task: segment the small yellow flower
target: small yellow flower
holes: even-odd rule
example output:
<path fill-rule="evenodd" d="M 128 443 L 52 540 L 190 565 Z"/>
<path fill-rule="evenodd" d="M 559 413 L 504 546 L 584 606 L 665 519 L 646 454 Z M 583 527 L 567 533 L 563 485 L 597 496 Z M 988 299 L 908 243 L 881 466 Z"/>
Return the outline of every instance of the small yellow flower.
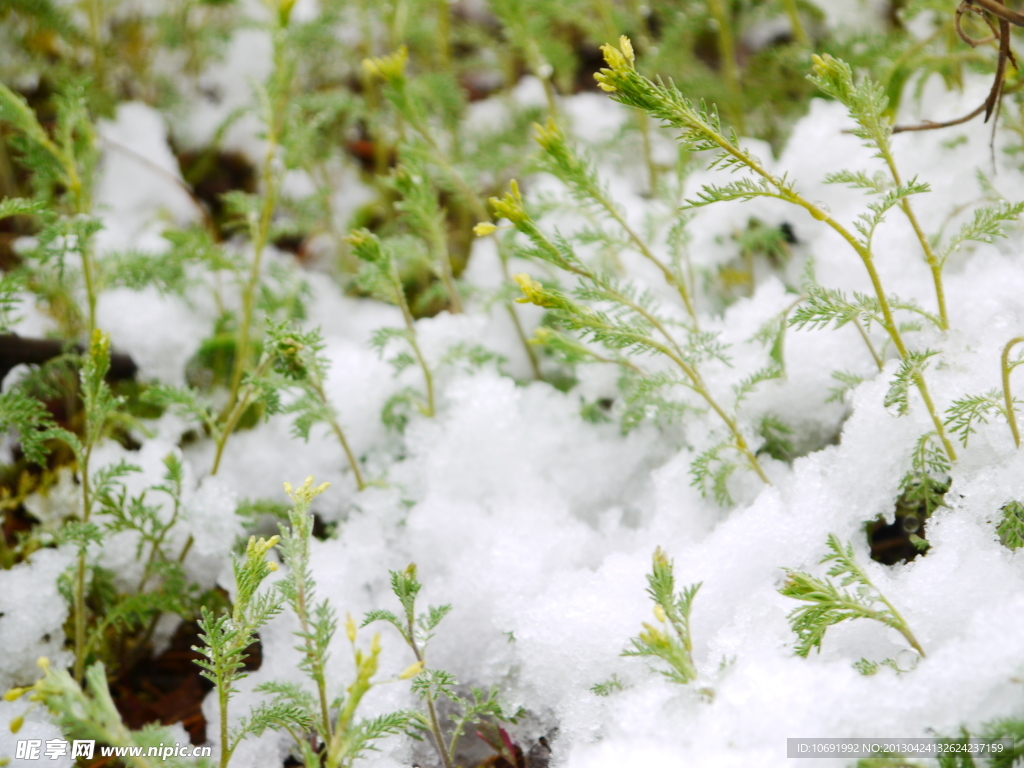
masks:
<path fill-rule="evenodd" d="M 619 41 L 621 50 L 627 60 L 631 63 L 635 62 L 635 54 L 630 39 L 625 35 L 621 35 Z"/>
<path fill-rule="evenodd" d="M 618 70 L 626 68 L 627 63 L 626 59 L 620 51 L 608 44 L 603 44 L 600 49 L 604 56 L 605 61 L 612 70 Z"/>
<path fill-rule="evenodd" d="M 383 79 L 390 82 L 397 81 L 403 77 L 408 58 L 408 48 L 403 45 L 392 54 L 382 57 L 364 59 L 362 67 L 369 75 Z"/>
<path fill-rule="evenodd" d="M 347 613 L 346 618 L 345 627 L 347 636 L 351 643 L 356 640 L 357 628 L 355 622 L 350 613 Z"/>
<path fill-rule="evenodd" d="M 661 605 L 656 603 L 653 608 L 653 612 L 656 619 L 661 623 L 666 623 L 667 619 L 666 614 L 664 609 Z"/>
<path fill-rule="evenodd" d="M 519 286 L 523 293 L 523 297 L 517 298 L 516 301 L 520 303 L 533 303 L 538 304 L 544 300 L 543 286 L 538 282 L 534 280 L 527 273 L 519 273 L 514 276 L 514 279 Z"/>
<path fill-rule="evenodd" d="M 378 655 L 382 648 L 380 634 L 376 633 L 372 639 L 370 651 L 374 655 Z"/>
<path fill-rule="evenodd" d="M 4 695 L 4 700 L 9 701 L 14 701 L 21 697 L 26 692 L 32 689 L 27 687 L 15 687 L 8 690 Z"/>
<path fill-rule="evenodd" d="M 473 230 L 475 237 L 485 237 L 494 233 L 499 228 L 491 222 L 481 222 L 474 226 Z"/>
<path fill-rule="evenodd" d="M 421 673 L 426 663 L 422 661 L 417 661 L 410 665 L 399 675 L 399 679 L 409 679 L 414 677 Z"/>

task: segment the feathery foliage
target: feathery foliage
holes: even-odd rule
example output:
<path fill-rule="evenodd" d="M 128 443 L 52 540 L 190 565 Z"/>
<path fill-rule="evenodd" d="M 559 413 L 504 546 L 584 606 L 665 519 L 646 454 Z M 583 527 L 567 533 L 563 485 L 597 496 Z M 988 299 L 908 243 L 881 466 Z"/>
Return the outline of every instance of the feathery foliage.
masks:
<path fill-rule="evenodd" d="M 906 622 L 896 609 L 872 583 L 865 572 L 856 561 L 852 543 L 843 545 L 835 535 L 830 535 L 827 544 L 830 551 L 820 562 L 832 564 L 827 572 L 828 578 L 822 579 L 800 571 L 786 570 L 788 580 L 779 591 L 782 595 L 801 601 L 806 604 L 792 610 L 788 616 L 792 628 L 799 638 L 794 651 L 805 658 L 816 647 L 819 652 L 827 629 L 847 620 L 862 618 L 878 621 L 898 631 L 921 656 L 925 655 Z M 838 578 L 838 584 L 832 580 Z"/>

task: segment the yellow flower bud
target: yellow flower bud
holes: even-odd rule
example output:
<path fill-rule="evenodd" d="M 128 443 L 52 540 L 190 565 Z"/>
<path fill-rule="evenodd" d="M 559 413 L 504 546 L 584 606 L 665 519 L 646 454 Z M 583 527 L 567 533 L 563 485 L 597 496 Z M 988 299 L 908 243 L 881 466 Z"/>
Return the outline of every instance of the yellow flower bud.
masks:
<path fill-rule="evenodd" d="M 621 50 L 627 60 L 632 64 L 635 60 L 634 50 L 628 37 L 622 34 L 619 41 Z"/>
<path fill-rule="evenodd" d="M 274 572 L 278 570 L 278 566 L 276 562 L 272 561 L 268 561 L 267 563 L 268 569 L 272 572 Z"/>
<path fill-rule="evenodd" d="M 404 45 L 388 56 L 364 59 L 362 66 L 367 74 L 390 81 L 397 80 L 403 76 L 408 57 L 408 49 Z"/>
<path fill-rule="evenodd" d="M 351 643 L 356 640 L 357 629 L 356 625 L 350 613 L 348 613 L 346 617 L 345 627 L 347 636 Z"/>
<path fill-rule="evenodd" d="M 37 666 L 38 666 L 45 671 L 47 671 L 50 665 L 50 660 L 46 657 L 39 657 L 37 660 Z"/>
<path fill-rule="evenodd" d="M 19 715 L 11 720 L 9 725 L 11 733 L 18 733 L 23 725 L 24 723 L 24 717 Z"/>
<path fill-rule="evenodd" d="M 26 691 L 30 690 L 30 688 L 22 687 L 15 687 L 8 690 L 4 695 L 4 700 L 9 701 L 14 701 L 21 697 Z"/>
<path fill-rule="evenodd" d="M 399 676 L 399 679 L 409 679 L 418 675 L 423 669 L 425 665 L 425 661 L 418 661 L 408 666 Z"/>
<path fill-rule="evenodd" d="M 655 618 L 661 623 L 666 623 L 667 619 L 666 614 L 664 609 L 661 605 L 656 603 L 654 606 L 653 611 Z"/>
<path fill-rule="evenodd" d="M 376 655 L 381 651 L 382 647 L 381 643 L 380 634 L 376 633 L 372 640 L 370 649 L 372 654 Z"/>
<path fill-rule="evenodd" d="M 626 60 L 620 51 L 608 44 L 605 44 L 600 47 L 605 60 L 612 71 L 626 68 Z"/>
<path fill-rule="evenodd" d="M 473 230 L 475 237 L 485 237 L 494 233 L 499 228 L 491 222 L 481 222 L 474 226 Z"/>

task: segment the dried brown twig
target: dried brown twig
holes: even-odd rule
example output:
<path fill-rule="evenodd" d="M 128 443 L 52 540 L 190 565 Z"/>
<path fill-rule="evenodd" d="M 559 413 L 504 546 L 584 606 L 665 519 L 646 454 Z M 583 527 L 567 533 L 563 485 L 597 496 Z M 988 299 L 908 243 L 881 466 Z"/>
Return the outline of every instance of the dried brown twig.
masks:
<path fill-rule="evenodd" d="M 957 34 L 964 42 L 974 47 L 998 41 L 998 56 L 995 77 L 988 95 L 983 103 L 970 113 L 957 119 L 941 122 L 925 121 L 917 125 L 893 127 L 893 133 L 940 129 L 966 123 L 983 112 L 987 123 L 993 114 L 997 114 L 1002 94 L 1007 64 L 1011 64 L 1016 68 L 1017 62 L 1010 46 L 1010 24 L 1024 27 L 1024 15 L 1008 8 L 1002 0 L 962 0 L 956 12 L 954 23 Z M 990 36 L 983 38 L 972 38 L 963 30 L 961 22 L 963 14 L 969 12 L 982 16 L 992 32 Z M 987 14 L 991 14 L 997 19 L 998 27 L 993 22 Z"/>

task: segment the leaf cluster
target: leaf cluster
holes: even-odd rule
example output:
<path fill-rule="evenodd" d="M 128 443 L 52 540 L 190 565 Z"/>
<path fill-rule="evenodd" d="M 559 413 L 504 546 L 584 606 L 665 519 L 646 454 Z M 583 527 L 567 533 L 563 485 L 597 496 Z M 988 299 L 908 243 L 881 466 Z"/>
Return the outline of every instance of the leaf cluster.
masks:
<path fill-rule="evenodd" d="M 868 619 L 880 622 L 899 631 L 918 652 L 923 654 L 905 621 L 872 583 L 867 575 L 856 561 L 852 543 L 842 544 L 834 534 L 830 534 L 827 545 L 830 552 L 819 562 L 832 564 L 826 574 L 829 578 L 822 579 L 803 572 L 786 569 L 787 578 L 783 587 L 779 589 L 780 594 L 800 601 L 805 604 L 792 610 L 787 617 L 798 638 L 795 654 L 806 657 L 816 647 L 819 652 L 827 629 L 848 620 Z"/>
<path fill-rule="evenodd" d="M 673 564 L 659 547 L 653 555 L 651 572 L 647 576 L 648 585 L 647 593 L 654 603 L 654 612 L 658 625 L 644 623 L 644 630 L 632 640 L 632 647 L 623 652 L 623 656 L 635 656 L 659 659 L 668 666 L 658 671 L 673 682 L 685 685 L 697 679 L 697 671 L 692 658 L 692 641 L 690 625 L 690 614 L 693 600 L 700 588 L 700 583 L 689 586 L 677 593 L 675 589 Z"/>

